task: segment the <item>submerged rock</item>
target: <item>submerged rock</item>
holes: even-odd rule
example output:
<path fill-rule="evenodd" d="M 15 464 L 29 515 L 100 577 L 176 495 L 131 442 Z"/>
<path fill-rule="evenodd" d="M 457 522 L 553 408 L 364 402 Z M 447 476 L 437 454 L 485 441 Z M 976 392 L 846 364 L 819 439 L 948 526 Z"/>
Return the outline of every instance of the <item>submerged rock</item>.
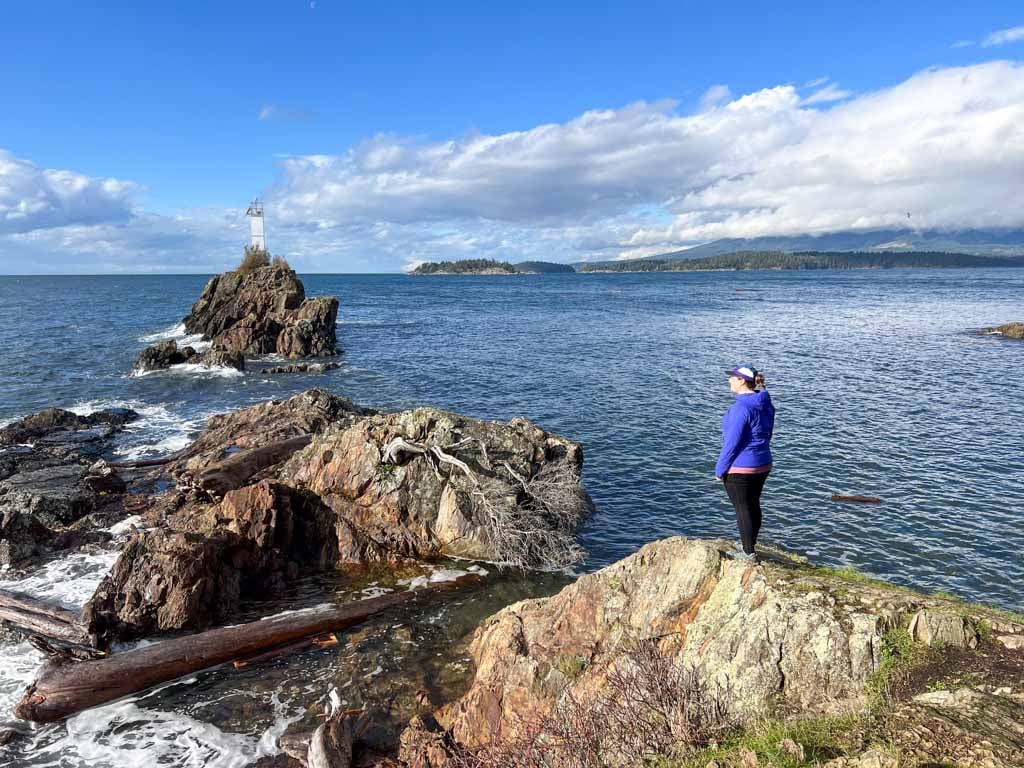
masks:
<path fill-rule="evenodd" d="M 328 363 L 315 363 L 311 364 L 303 363 L 293 364 L 262 369 L 261 373 L 270 375 L 292 373 L 297 373 L 308 372 L 319 373 L 339 369 L 341 364 L 333 362 Z"/>

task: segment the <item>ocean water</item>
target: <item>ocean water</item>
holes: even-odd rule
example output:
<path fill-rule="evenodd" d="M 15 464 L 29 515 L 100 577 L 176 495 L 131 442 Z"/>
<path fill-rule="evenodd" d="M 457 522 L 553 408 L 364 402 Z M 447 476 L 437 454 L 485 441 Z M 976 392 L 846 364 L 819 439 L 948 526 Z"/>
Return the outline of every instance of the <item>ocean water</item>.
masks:
<path fill-rule="evenodd" d="M 184 446 L 210 415 L 319 386 L 377 408 L 396 409 L 428 404 L 491 420 L 527 416 L 545 428 L 582 442 L 585 449 L 585 482 L 599 509 L 580 535 L 590 555 L 585 567 L 599 567 L 630 553 L 647 541 L 668 535 L 733 536 L 735 523 L 712 469 L 720 442 L 720 417 L 731 401 L 722 368 L 746 361 L 764 370 L 778 413 L 773 447 L 777 463 L 765 490 L 763 538 L 832 565 L 849 565 L 896 582 L 1024 608 L 1024 396 L 1024 343 L 972 334 L 974 328 L 1023 318 L 1024 269 L 557 275 L 516 277 L 304 276 L 308 295 L 338 295 L 342 369 L 317 375 L 276 375 L 185 368 L 132 378 L 132 361 L 147 342 L 182 334 L 177 326 L 206 281 L 202 276 L 118 277 L 0 277 L 0 423 L 52 405 L 83 411 L 118 404 L 143 413 L 114 449 L 121 456 L 158 455 Z M 884 498 L 878 507 L 831 503 L 832 492 L 869 494 Z"/>

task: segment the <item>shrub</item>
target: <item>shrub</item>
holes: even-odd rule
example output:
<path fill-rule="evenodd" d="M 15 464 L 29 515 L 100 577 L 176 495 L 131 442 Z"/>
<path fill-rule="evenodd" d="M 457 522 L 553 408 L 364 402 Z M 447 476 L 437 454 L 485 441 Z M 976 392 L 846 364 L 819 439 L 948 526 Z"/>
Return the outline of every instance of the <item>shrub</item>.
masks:
<path fill-rule="evenodd" d="M 734 724 L 721 697 L 707 686 L 695 670 L 681 666 L 672 658 L 661 653 L 655 640 L 630 641 L 609 674 L 603 693 L 587 701 L 578 701 L 567 691 L 551 714 L 534 722 L 524 722 L 519 737 L 459 755 L 454 762 L 458 768 L 603 768 L 649 765 L 657 759 L 680 757 L 720 740 L 734 729 Z"/>
<path fill-rule="evenodd" d="M 235 271 L 241 274 L 247 274 L 260 268 L 270 265 L 269 254 L 265 251 L 248 246 L 245 249 L 243 259 Z"/>
<path fill-rule="evenodd" d="M 278 256 L 274 256 L 271 261 L 271 266 L 282 268 L 291 271 L 290 265 L 285 258 Z"/>

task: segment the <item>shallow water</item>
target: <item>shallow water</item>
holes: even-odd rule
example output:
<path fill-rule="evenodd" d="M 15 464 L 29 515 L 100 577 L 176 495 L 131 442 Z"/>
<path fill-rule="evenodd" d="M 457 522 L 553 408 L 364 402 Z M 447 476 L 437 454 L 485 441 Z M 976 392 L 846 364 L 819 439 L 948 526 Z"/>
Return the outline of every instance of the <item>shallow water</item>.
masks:
<path fill-rule="evenodd" d="M 909 586 L 943 590 L 1017 609 L 1024 608 L 1024 566 L 1019 539 L 1024 523 L 1024 453 L 1020 450 L 1024 405 L 1016 384 L 1024 367 L 1024 343 L 975 335 L 969 330 L 1020 318 L 1024 270 L 855 271 L 431 278 L 312 275 L 304 278 L 308 294 L 338 294 L 342 368 L 322 374 L 262 376 L 254 363 L 245 376 L 183 368 L 131 378 L 131 362 L 147 342 L 182 334 L 178 324 L 206 280 L 201 277 L 0 278 L 0 423 L 53 404 L 85 411 L 117 404 L 136 408 L 144 417 L 117 440 L 116 454 L 136 458 L 182 447 L 212 414 L 319 386 L 385 410 L 427 404 L 486 418 L 530 417 L 546 428 L 583 442 L 586 483 L 599 509 L 580 534 L 592 569 L 622 557 L 652 539 L 677 534 L 733 537 L 735 523 L 713 471 L 720 437 L 718 420 L 731 401 L 721 369 L 749 361 L 764 370 L 779 414 L 774 445 L 776 465 L 765 492 L 765 538 L 826 564 L 847 565 Z M 339 680 L 355 681 L 371 661 L 401 654 L 388 625 L 381 623 L 356 656 L 339 649 L 308 653 L 276 672 L 210 672 L 137 700 L 105 707 L 36 734 L 36 751 L 17 758 L 27 764 L 80 764 L 130 764 L 145 743 L 172 764 L 243 764 L 259 753 L 287 719 L 300 717 Z M 418 627 L 420 654 L 439 653 L 489 611 L 534 588 L 503 586 L 486 600 L 472 601 L 431 624 L 429 616 L 394 619 Z M 30 590 L 74 604 L 108 563 L 99 552 L 97 561 L 58 563 L 51 577 L 38 574 Z M 6 646 L 0 674 L 0 710 L 35 664 L 28 646 Z M 291 597 L 300 602 L 339 593 L 317 577 Z M 831 503 L 831 492 L 878 495 L 885 503 L 872 506 Z M 465 681 L 447 657 L 423 679 Z M 251 606 L 266 613 L 291 605 Z M 399 678 L 381 662 L 383 680 Z"/>

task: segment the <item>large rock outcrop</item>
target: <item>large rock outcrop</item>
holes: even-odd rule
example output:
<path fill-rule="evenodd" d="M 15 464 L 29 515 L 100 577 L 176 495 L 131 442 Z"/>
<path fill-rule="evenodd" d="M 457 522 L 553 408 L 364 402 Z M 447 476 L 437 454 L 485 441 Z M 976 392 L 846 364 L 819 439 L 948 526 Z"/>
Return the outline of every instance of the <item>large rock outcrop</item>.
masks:
<path fill-rule="evenodd" d="M 62 409 L 50 408 L 17 421 L 0 430 L 0 565 L 25 564 L 34 556 L 77 545 L 98 536 L 82 520 L 105 508 L 117 517 L 116 503 L 126 484 L 113 471 L 97 458 L 108 445 L 111 437 L 127 423 L 137 418 L 137 414 L 127 409 L 110 409 L 83 416 Z"/>
<path fill-rule="evenodd" d="M 344 399 L 314 389 L 283 402 L 267 403 L 212 419 L 199 439 L 160 471 L 177 485 L 152 507 L 145 532 L 136 533 L 84 612 L 95 634 L 105 637 L 135 637 L 158 631 L 204 627 L 230 617 L 240 598 L 284 585 L 304 567 L 358 567 L 456 555 L 528 565 L 565 564 L 578 554 L 571 531 L 585 509 L 586 497 L 580 486 L 581 448 L 576 444 L 548 433 L 522 418 L 505 424 L 479 421 L 429 408 L 384 415 L 361 409 Z"/>
<path fill-rule="evenodd" d="M 294 271 L 279 263 L 243 272 L 237 270 L 212 277 L 184 321 L 186 331 L 191 334 L 201 334 L 227 350 L 248 355 L 280 354 L 289 358 L 333 355 L 337 353 L 336 323 L 338 300 L 334 297 L 306 298 L 303 284 Z"/>
<path fill-rule="evenodd" d="M 651 643 L 676 668 L 689 670 L 726 705 L 732 719 L 743 724 L 780 711 L 807 716 L 865 711 L 872 683 L 890 662 L 892 631 L 912 625 L 920 643 L 925 626 L 934 628 L 933 645 L 970 644 L 994 629 L 1014 637 L 1024 636 L 1024 625 L 997 613 L 882 585 L 845 581 L 825 571 L 785 561 L 755 566 L 727 558 L 728 543 L 674 538 L 649 544 L 634 555 L 593 574 L 586 575 L 551 598 L 516 602 L 483 623 L 473 637 L 469 651 L 476 665 L 475 681 L 463 698 L 436 713 L 441 732 L 418 721 L 405 737 L 402 757 L 408 765 L 437 767 L 450 764 L 445 755 L 517 742 L 565 707 L 591 712 L 608 693 L 609 681 L 632 663 L 629 650 L 637 642 Z M 1017 713 L 1017 729 L 1023 728 L 1024 705 L 1006 687 L 996 711 Z M 1005 750 L 1004 757 L 1024 743 L 1024 729 Z M 943 631 L 954 624 L 968 632 Z M 955 613 L 961 624 L 946 619 Z"/>
<path fill-rule="evenodd" d="M 336 328 L 338 301 L 336 297 L 306 298 L 303 284 L 294 271 L 281 261 L 270 264 L 223 273 L 210 279 L 183 322 L 187 334 L 198 334 L 211 343 L 210 349 L 201 354 L 189 346 L 179 349 L 175 341 L 171 340 L 149 346 L 140 353 L 134 369 L 140 372 L 160 370 L 185 363 L 245 369 L 245 356 L 279 354 L 290 359 L 338 355 Z"/>

